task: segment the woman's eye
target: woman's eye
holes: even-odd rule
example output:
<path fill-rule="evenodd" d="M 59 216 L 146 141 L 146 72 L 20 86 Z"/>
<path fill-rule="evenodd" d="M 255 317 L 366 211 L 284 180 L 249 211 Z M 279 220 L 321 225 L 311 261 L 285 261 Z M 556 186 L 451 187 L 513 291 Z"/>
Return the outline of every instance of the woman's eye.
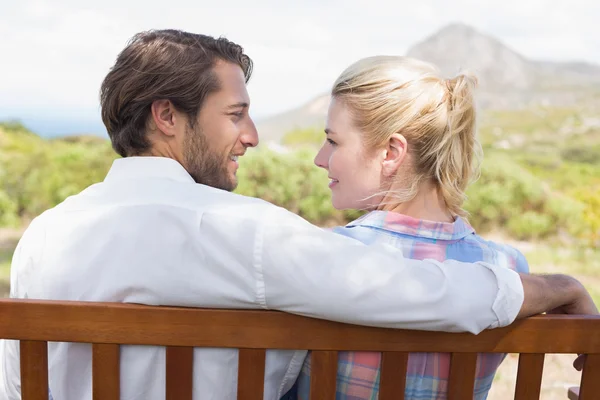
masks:
<path fill-rule="evenodd" d="M 336 144 L 337 143 L 332 140 L 328 138 L 329 139 L 326 139 L 329 144 L 333 146 L 336 145 Z"/>

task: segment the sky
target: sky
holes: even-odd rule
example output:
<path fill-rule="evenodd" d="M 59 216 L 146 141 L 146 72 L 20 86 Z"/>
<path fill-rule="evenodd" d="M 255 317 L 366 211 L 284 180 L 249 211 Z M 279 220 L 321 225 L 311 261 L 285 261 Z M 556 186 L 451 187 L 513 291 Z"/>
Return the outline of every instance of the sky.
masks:
<path fill-rule="evenodd" d="M 23 0 L 16 1 L 0 0 L 0 119 L 19 119 L 36 132 L 46 136 L 77 133 L 105 133 L 99 117 L 98 93 L 101 82 L 119 53 L 135 33 L 149 29 L 172 28 L 216 36 L 224 36 L 242 45 L 254 62 L 254 73 L 248 87 L 251 98 L 251 115 L 258 120 L 298 106 L 327 91 L 340 72 L 351 63 L 363 57 L 379 54 L 404 54 L 413 45 L 450 23 L 465 23 L 484 33 L 492 35 L 527 58 L 554 61 L 585 61 L 600 64 L 600 0 L 557 1 L 553 0 L 432 0 L 392 1 L 370 0 L 238 1 L 179 0 L 170 2 L 98 0 L 94 1 L 66 0 L 41 1 Z"/>

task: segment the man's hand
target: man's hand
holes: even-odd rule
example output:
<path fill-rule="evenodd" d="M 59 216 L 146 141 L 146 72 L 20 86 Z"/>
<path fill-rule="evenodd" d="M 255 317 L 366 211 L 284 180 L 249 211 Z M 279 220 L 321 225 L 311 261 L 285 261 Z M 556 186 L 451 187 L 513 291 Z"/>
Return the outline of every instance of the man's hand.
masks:
<path fill-rule="evenodd" d="M 524 294 L 524 301 L 517 318 L 525 318 L 530 316 L 546 312 L 558 314 L 598 315 L 598 310 L 591 297 L 581 283 L 574 278 L 566 275 L 530 275 L 522 274 L 521 279 L 523 284 Z"/>
<path fill-rule="evenodd" d="M 563 305 L 546 313 L 548 314 L 576 314 L 595 315 L 599 314 L 598 310 L 587 290 L 581 285 L 581 295 L 572 303 Z M 582 371 L 585 360 L 585 355 L 579 355 L 573 363 L 573 367 L 578 371 Z"/>
<path fill-rule="evenodd" d="M 522 275 L 522 279 L 525 293 L 525 300 L 518 318 L 522 318 L 544 312 L 551 314 L 599 315 L 598 309 L 588 292 L 582 284 L 574 278 L 564 275 L 550 275 L 542 276 L 530 275 L 530 279 Z M 582 371 L 585 360 L 585 355 L 579 355 L 572 364 L 577 371 Z"/>
<path fill-rule="evenodd" d="M 578 371 L 580 371 L 584 368 L 583 367 L 586 357 L 585 355 L 579 355 L 575 360 L 573 363 L 573 367 Z"/>
<path fill-rule="evenodd" d="M 575 298 L 571 302 L 567 303 L 548 311 L 547 314 L 566 314 L 589 315 L 598 315 L 599 313 L 598 309 L 593 300 L 588 292 L 580 282 L 573 279 L 575 288 L 574 291 Z"/>

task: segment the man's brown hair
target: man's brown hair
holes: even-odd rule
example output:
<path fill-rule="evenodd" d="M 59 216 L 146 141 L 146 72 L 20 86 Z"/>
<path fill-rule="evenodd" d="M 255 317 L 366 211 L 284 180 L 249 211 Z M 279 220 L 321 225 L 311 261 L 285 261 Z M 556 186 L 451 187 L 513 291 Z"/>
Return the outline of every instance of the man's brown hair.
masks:
<path fill-rule="evenodd" d="M 146 136 L 146 126 L 151 110 L 151 104 L 157 100 L 169 100 L 181 112 L 185 113 L 193 126 L 205 97 L 219 89 L 220 83 L 213 72 L 213 67 L 220 60 L 237 64 L 242 68 L 247 82 L 250 78 L 252 71 L 252 61 L 243 51 L 242 47 L 224 38 L 218 38 L 176 30 L 153 30 L 136 34 L 118 56 L 114 65 L 103 81 L 100 92 L 101 115 L 115 151 L 123 157 L 138 155 L 150 148 L 150 143 Z"/>

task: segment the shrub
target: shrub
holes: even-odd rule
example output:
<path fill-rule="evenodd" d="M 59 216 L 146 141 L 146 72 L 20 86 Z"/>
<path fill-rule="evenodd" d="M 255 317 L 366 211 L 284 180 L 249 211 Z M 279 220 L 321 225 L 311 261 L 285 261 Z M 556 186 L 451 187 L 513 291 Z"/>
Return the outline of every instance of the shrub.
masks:
<path fill-rule="evenodd" d="M 520 239 L 548 238 L 558 235 L 567 235 L 590 245 L 598 245 L 600 240 L 600 169 L 595 165 L 565 162 L 551 170 L 516 161 L 523 160 L 523 153 L 493 151 L 489 150 L 484 161 L 480 179 L 468 189 L 465 207 L 470 213 L 470 222 L 481 233 L 491 230 L 501 230 Z M 85 137 L 56 140 L 43 140 L 17 124 L 10 125 L 8 129 L 0 125 L 0 226 L 18 225 L 19 219 L 35 216 L 88 186 L 103 179 L 116 155 L 112 150 L 108 141 Z M 360 216 L 361 212 L 335 210 L 331 204 L 327 173 L 313 165 L 315 147 L 305 147 L 301 150 L 279 153 L 263 148 L 250 150 L 240 161 L 238 193 L 263 199 L 285 208 L 320 226 L 344 224 Z M 311 138 L 311 131 L 295 133 L 299 137 Z M 324 136 L 319 132 L 319 143 Z"/>
<path fill-rule="evenodd" d="M 532 211 L 526 211 L 526 213 L 514 215 L 508 220 L 507 227 L 509 232 L 517 239 L 525 240 L 526 239 L 538 239 L 548 237 L 552 232 L 552 218 L 550 215 L 542 214 Z"/>
<path fill-rule="evenodd" d="M 296 147 L 301 146 L 305 146 L 318 147 L 324 142 L 325 138 L 324 128 L 310 127 L 312 128 L 295 129 L 291 131 L 284 136 L 281 143 L 287 146 L 292 146 Z"/>

